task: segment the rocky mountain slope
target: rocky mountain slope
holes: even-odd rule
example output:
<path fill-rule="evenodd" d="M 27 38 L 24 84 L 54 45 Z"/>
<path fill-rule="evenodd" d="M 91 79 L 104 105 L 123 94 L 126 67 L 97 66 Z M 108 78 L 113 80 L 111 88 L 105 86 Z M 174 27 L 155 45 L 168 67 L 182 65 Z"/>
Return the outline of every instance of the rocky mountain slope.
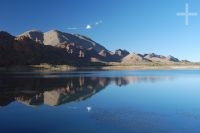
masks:
<path fill-rule="evenodd" d="M 18 36 L 13 36 L 6 32 L 0 31 L 0 66 L 4 66 L 27 65 L 36 65 L 44 63 L 56 65 L 62 64 L 74 66 L 84 66 L 101 65 L 105 65 L 110 62 L 116 62 L 124 64 L 149 63 L 148 62 L 170 63 L 175 62 L 181 62 L 180 60 L 172 56 L 168 56 L 168 57 L 152 53 L 150 54 L 144 54 L 130 53 L 125 50 L 119 49 L 113 52 L 109 51 L 105 47 L 94 41 L 88 37 L 82 35 L 65 33 L 57 30 L 52 30 L 47 32 L 43 32 L 36 30 L 30 30 Z"/>
<path fill-rule="evenodd" d="M 25 36 L 21 36 L 15 37 L 11 35 L 6 32 L 0 32 L 0 66 L 6 66 L 27 65 L 36 65 L 44 63 L 53 64 L 65 64 L 73 66 L 78 66 L 83 65 L 81 66 L 88 65 L 93 65 L 93 64 L 90 60 L 92 54 L 93 56 L 93 51 L 86 51 L 85 49 L 81 49 L 76 47 L 72 45 L 69 45 L 69 49 L 67 50 L 64 48 L 56 47 L 49 45 L 45 45 L 35 41 Z"/>
<path fill-rule="evenodd" d="M 36 30 L 30 30 L 32 31 L 28 31 L 18 36 L 26 36 L 35 41 L 45 45 L 49 45 L 53 46 L 62 47 L 62 45 L 67 44 L 72 44 L 76 45 L 76 46 L 81 48 L 82 47 L 86 49 L 93 49 L 97 52 L 99 52 L 103 50 L 108 51 L 106 48 L 99 44 L 87 37 L 82 35 L 76 34 L 71 34 L 62 32 L 57 30 L 53 30 L 46 32 L 43 33 L 43 32 Z"/>

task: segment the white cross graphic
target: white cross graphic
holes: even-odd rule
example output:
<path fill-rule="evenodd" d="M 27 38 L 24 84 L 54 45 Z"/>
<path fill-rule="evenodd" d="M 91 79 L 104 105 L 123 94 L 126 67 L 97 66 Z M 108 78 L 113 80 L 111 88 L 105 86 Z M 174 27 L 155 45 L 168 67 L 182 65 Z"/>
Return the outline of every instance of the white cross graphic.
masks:
<path fill-rule="evenodd" d="M 189 23 L 189 16 L 196 16 L 199 14 L 195 13 L 190 13 L 189 10 L 187 2 L 185 5 L 185 13 L 178 13 L 175 15 L 180 16 L 185 16 L 185 25 L 188 25 Z"/>

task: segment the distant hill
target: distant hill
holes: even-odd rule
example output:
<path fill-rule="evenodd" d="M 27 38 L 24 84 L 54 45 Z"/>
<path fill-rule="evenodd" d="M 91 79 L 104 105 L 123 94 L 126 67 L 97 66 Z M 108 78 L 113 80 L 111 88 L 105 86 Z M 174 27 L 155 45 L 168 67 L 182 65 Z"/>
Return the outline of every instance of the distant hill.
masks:
<path fill-rule="evenodd" d="M 165 57 L 167 56 L 158 55 L 154 53 L 149 54 L 145 54 L 129 53 L 127 50 L 119 49 L 113 52 L 110 51 L 103 46 L 88 37 L 82 35 L 65 33 L 57 30 L 53 30 L 46 32 L 42 32 L 38 30 L 31 30 L 15 37 L 6 32 L 2 31 L 0 33 L 0 66 L 4 66 L 27 65 L 38 65 L 44 63 L 55 65 L 59 65 L 82 66 L 94 66 L 92 65 L 98 66 L 105 65 L 110 62 L 116 62 L 124 64 L 146 63 L 151 62 L 167 63 L 176 62 L 183 62 L 178 59 L 172 56 Z"/>
<path fill-rule="evenodd" d="M 132 53 L 130 54 L 129 54 L 123 58 L 122 59 L 122 63 L 129 64 L 138 63 L 142 63 L 146 62 L 146 63 L 150 62 L 157 63 L 165 63 L 163 64 L 170 63 L 185 62 L 190 62 L 186 60 L 187 61 L 183 60 L 179 60 L 179 59 L 172 56 L 171 55 L 166 57 L 167 56 L 159 55 L 158 55 L 154 53 L 146 54 L 142 54 Z"/>
<path fill-rule="evenodd" d="M 145 59 L 143 55 L 134 53 L 131 53 L 129 54 L 123 58 L 122 59 L 122 63 L 127 63 L 125 64 L 129 63 L 127 64 L 132 63 L 139 63 L 146 62 L 150 62 L 150 60 Z"/>

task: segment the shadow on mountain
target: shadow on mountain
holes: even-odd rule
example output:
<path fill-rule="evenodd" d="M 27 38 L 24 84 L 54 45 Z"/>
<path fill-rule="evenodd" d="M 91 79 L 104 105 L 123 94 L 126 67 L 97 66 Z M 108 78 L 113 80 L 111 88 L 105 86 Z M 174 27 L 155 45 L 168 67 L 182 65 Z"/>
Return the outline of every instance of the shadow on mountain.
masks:
<path fill-rule="evenodd" d="M 137 76 L 115 77 L 85 77 L 78 75 L 63 75 L 59 74 L 55 75 L 47 74 L 43 75 L 39 74 L 30 74 L 26 75 L 20 74 L 1 74 L 0 79 L 0 106 L 6 106 L 12 102 L 17 101 L 27 105 L 33 106 L 37 106 L 45 104 L 45 105 L 56 106 L 67 103 L 75 101 L 81 101 L 91 97 L 105 88 L 110 84 L 114 84 L 120 87 L 120 86 L 142 82 L 154 82 L 162 80 L 170 79 L 170 77 L 148 76 Z"/>

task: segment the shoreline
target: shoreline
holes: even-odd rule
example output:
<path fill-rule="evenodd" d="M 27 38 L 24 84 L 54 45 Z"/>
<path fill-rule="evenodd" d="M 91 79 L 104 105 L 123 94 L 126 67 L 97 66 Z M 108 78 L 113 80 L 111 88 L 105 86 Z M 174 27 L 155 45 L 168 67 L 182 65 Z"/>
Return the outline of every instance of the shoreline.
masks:
<path fill-rule="evenodd" d="M 44 64 L 42 65 L 38 65 L 20 66 L 2 67 L 0 67 L 0 72 L 57 72 L 76 71 L 84 71 L 94 70 L 92 71 L 99 70 L 105 70 L 103 71 L 110 70 L 200 70 L 200 64 L 174 64 L 168 65 L 164 64 L 156 65 L 143 64 L 131 65 L 116 65 L 98 66 L 79 67 L 74 67 L 66 65 L 52 65 Z"/>
<path fill-rule="evenodd" d="M 146 65 L 143 64 L 139 65 L 116 65 L 109 67 L 111 66 L 106 66 L 102 68 L 107 69 L 114 70 L 112 69 L 121 70 L 182 70 L 186 69 L 197 70 L 195 69 L 199 70 L 198 69 L 200 70 L 200 64 L 169 64 L 171 65 L 165 64 L 154 65 L 144 64 Z"/>

